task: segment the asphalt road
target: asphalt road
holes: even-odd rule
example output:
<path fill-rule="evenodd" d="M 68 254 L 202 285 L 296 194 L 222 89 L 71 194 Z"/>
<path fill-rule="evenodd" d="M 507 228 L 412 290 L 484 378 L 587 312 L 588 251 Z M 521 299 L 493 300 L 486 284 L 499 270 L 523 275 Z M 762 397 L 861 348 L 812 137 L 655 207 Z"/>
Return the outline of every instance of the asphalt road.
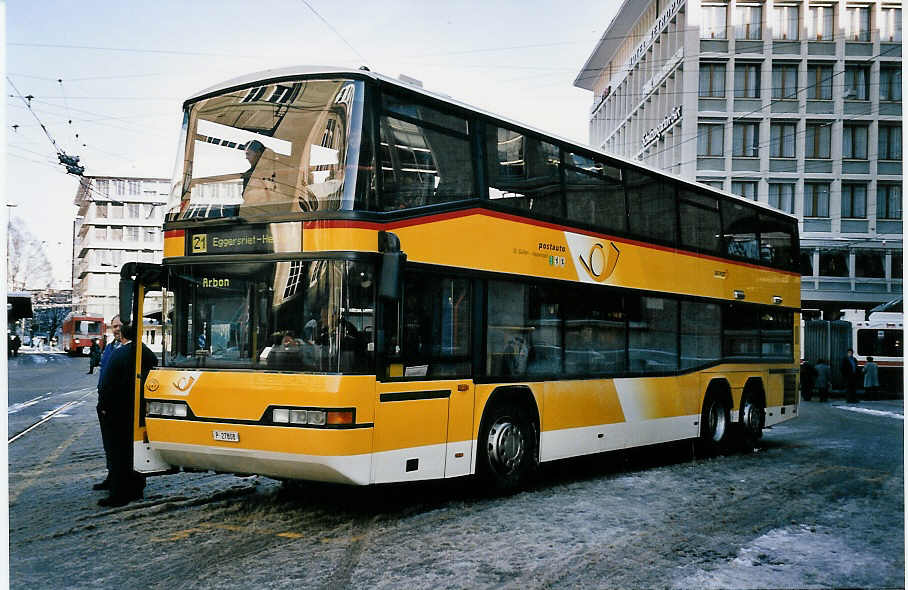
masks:
<path fill-rule="evenodd" d="M 695 457 L 687 443 L 548 464 L 531 488 L 508 497 L 488 497 L 468 480 L 362 488 L 309 484 L 285 486 L 271 480 L 202 473 L 149 478 L 145 499 L 121 508 L 99 509 L 90 486 L 104 477 L 104 459 L 97 426 L 91 376 L 84 376 L 88 360 L 63 358 L 45 363 L 10 364 L 10 408 L 49 392 L 51 404 L 76 402 L 9 445 L 10 579 L 11 588 L 55 587 L 196 588 L 224 587 L 425 588 L 502 587 L 508 588 L 629 587 L 705 588 L 904 587 L 903 412 L 901 402 L 801 403 L 800 418 L 768 430 L 757 451 L 709 458 Z M 32 419 L 43 414 L 30 405 L 8 416 L 34 411 Z"/>

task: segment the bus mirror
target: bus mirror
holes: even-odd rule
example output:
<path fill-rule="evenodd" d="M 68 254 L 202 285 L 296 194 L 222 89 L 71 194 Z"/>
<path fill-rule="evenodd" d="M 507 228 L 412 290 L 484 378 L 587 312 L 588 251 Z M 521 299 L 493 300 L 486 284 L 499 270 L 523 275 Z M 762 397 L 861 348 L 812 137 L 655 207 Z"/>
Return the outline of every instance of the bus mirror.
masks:
<path fill-rule="evenodd" d="M 379 285 L 379 296 L 385 299 L 398 300 L 400 296 L 401 269 L 406 259 L 406 254 L 401 251 L 399 237 L 392 232 L 380 231 L 378 235 L 378 242 L 379 250 L 382 254 L 382 264 Z"/>
<path fill-rule="evenodd" d="M 134 290 L 134 280 L 131 279 L 121 278 L 119 284 L 119 312 L 121 323 L 131 323 L 132 305 Z"/>
<path fill-rule="evenodd" d="M 398 300 L 400 296 L 401 267 L 406 259 L 406 255 L 401 252 L 387 252 L 382 255 L 382 265 L 379 286 L 379 296 L 385 299 Z"/>

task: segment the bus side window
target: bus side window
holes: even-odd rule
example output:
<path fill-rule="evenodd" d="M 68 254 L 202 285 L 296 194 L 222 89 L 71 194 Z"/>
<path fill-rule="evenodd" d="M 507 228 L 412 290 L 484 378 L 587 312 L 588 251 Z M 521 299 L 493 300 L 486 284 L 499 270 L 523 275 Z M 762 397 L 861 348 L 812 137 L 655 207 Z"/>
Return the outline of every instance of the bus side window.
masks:
<path fill-rule="evenodd" d="M 560 152 L 558 146 L 505 128 L 488 126 L 486 136 L 488 167 L 489 198 L 497 203 L 510 207 L 550 216 L 562 216 L 562 198 L 560 174 Z"/>
<path fill-rule="evenodd" d="M 723 226 L 723 248 L 725 253 L 734 257 L 756 260 L 760 259 L 759 249 L 757 240 L 758 232 L 758 216 L 756 211 L 750 207 L 730 200 L 723 200 L 721 204 L 721 210 Z"/>
<path fill-rule="evenodd" d="M 795 257 L 798 251 L 795 237 L 797 230 L 795 222 L 778 218 L 770 215 L 760 214 L 759 218 L 760 240 L 760 257 L 763 262 L 789 270 L 797 270 L 797 264 Z"/>
<path fill-rule="evenodd" d="M 680 246 L 697 252 L 708 253 L 716 253 L 719 248 L 719 237 L 721 230 L 718 203 L 716 197 L 708 197 L 683 189 L 680 194 L 679 205 L 680 233 Z"/>
<path fill-rule="evenodd" d="M 405 282 L 401 328 L 403 342 L 401 352 L 405 377 L 409 370 L 410 374 L 437 377 L 468 377 L 471 373 L 471 326 L 472 322 L 471 303 L 471 285 L 468 279 L 444 277 L 422 274 L 409 276 Z"/>
<path fill-rule="evenodd" d="M 662 242 L 675 243 L 677 233 L 675 187 L 670 181 L 631 169 L 625 169 L 624 176 L 629 220 L 631 233 Z"/>

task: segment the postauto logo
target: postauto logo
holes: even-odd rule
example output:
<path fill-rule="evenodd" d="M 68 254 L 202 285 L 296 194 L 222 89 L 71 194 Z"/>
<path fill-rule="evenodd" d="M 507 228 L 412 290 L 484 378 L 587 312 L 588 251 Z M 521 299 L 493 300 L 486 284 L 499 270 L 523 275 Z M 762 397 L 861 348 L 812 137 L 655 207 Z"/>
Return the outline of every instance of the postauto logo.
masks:
<path fill-rule="evenodd" d="M 601 283 L 610 277 L 614 272 L 620 256 L 620 250 L 612 241 L 602 240 L 592 240 L 587 236 L 575 234 L 567 234 L 566 237 L 573 259 L 578 261 L 583 270 L 578 272 L 578 279 L 587 282 L 594 282 Z"/>

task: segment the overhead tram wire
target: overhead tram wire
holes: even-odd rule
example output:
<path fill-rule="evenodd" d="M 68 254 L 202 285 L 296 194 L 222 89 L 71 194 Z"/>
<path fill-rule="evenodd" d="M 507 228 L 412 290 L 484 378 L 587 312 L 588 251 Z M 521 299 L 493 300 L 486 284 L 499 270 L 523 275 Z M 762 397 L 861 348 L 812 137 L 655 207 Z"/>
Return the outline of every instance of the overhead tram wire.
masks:
<path fill-rule="evenodd" d="M 345 39 L 325 18 L 321 16 L 307 0 L 301 0 L 301 2 L 307 6 L 311 12 L 312 12 L 342 40 L 344 44 L 354 52 L 360 59 L 364 65 L 368 60 Z"/>

